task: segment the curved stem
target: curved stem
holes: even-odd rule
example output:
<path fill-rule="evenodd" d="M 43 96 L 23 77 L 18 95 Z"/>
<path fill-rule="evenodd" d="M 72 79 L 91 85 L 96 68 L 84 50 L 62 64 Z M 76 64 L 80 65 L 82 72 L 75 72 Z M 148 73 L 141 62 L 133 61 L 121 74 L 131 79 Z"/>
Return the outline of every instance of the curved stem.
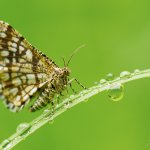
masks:
<path fill-rule="evenodd" d="M 112 87 L 118 84 L 123 84 L 133 80 L 135 80 L 143 78 L 150 77 L 150 69 L 146 69 L 148 70 L 145 70 L 129 74 L 126 74 L 126 76 L 119 77 L 111 81 L 108 81 L 102 84 L 100 84 L 91 87 L 86 90 L 81 91 L 79 94 L 73 95 L 72 95 L 68 98 L 64 99 L 61 103 L 57 105 L 53 111 L 49 109 L 44 110 L 44 112 L 38 117 L 29 123 L 24 123 L 19 125 L 16 132 L 6 140 L 3 141 L 0 145 L 0 149 L 3 149 L 8 150 L 12 148 L 38 129 L 48 122 L 52 121 L 55 118 L 64 112 L 69 108 L 70 108 L 87 99 L 98 93 L 109 90 Z"/>

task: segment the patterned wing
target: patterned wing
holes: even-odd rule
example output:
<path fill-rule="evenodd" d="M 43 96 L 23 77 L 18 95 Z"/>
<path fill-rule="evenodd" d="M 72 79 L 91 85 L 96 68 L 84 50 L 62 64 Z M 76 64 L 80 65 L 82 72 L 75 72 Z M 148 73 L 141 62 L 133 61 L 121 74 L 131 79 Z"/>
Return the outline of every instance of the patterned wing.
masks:
<path fill-rule="evenodd" d="M 9 109 L 13 111 L 18 111 L 28 102 L 29 102 L 31 96 L 33 96 L 42 86 L 46 84 L 48 79 L 51 75 L 52 70 L 53 72 L 53 67 L 56 66 L 52 60 L 51 60 L 47 57 L 41 52 L 28 43 L 26 39 L 16 31 L 13 27 L 6 23 L 2 21 L 0 21 L 0 95 L 3 100 L 4 98 L 4 102 Z"/>

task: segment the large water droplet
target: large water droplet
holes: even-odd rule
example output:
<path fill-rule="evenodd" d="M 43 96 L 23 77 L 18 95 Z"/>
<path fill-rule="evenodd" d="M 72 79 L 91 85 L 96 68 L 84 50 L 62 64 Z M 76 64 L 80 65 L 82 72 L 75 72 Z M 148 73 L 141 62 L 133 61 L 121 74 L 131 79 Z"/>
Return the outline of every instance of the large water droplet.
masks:
<path fill-rule="evenodd" d="M 120 73 L 120 78 L 130 78 L 131 77 L 131 73 L 128 71 L 124 71 Z"/>
<path fill-rule="evenodd" d="M 114 78 L 114 74 L 110 73 L 106 75 L 106 80 L 109 81 L 113 80 Z"/>
<path fill-rule="evenodd" d="M 21 135 L 25 134 L 30 128 L 31 127 L 29 123 L 23 123 L 19 124 L 16 130 L 18 133 L 21 133 Z"/>
<path fill-rule="evenodd" d="M 122 99 L 124 95 L 124 86 L 121 84 L 116 84 L 112 86 L 108 91 L 108 95 L 110 99 L 114 101 L 118 101 Z"/>

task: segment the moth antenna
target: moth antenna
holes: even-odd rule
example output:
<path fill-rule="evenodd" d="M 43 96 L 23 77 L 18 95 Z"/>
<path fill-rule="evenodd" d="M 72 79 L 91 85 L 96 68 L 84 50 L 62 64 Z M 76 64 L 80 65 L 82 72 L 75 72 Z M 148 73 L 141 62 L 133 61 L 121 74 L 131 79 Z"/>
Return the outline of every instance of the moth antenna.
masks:
<path fill-rule="evenodd" d="M 82 48 L 86 46 L 86 44 L 84 44 L 75 49 L 73 53 L 71 55 L 68 61 L 67 62 L 66 66 L 68 66 L 73 56 Z"/>
<path fill-rule="evenodd" d="M 62 59 L 65 67 L 67 67 L 64 56 L 63 55 Z"/>

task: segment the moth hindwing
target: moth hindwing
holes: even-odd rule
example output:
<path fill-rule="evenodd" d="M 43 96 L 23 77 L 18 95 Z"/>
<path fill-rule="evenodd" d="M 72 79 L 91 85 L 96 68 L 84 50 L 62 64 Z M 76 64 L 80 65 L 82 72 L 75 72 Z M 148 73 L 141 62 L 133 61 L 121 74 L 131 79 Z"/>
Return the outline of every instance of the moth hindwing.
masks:
<path fill-rule="evenodd" d="M 54 97 L 57 93 L 58 96 L 65 88 L 68 83 L 68 77 L 70 74 L 70 70 L 66 67 L 60 68 L 50 59 L 44 54 L 31 45 L 25 38 L 10 25 L 6 22 L 0 21 L 0 95 L 4 102 L 7 107 L 11 110 L 15 112 L 21 110 L 30 100 L 36 96 L 37 98 L 36 100 L 30 108 L 30 111 L 35 111 L 45 106 L 49 103 L 54 104 Z"/>

